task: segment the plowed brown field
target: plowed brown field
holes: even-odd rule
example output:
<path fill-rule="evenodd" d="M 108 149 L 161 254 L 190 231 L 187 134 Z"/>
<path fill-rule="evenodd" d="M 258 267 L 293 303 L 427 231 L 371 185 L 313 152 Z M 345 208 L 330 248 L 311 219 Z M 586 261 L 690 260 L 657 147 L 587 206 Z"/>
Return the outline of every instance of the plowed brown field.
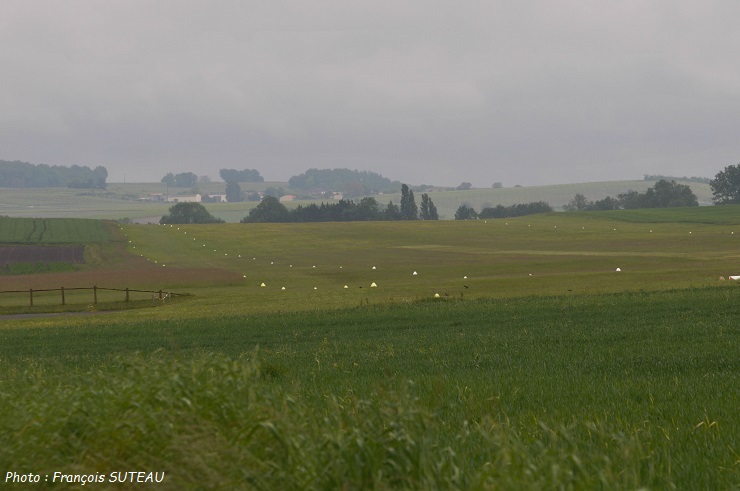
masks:
<path fill-rule="evenodd" d="M 57 262 L 73 264 L 84 264 L 84 246 L 0 246 L 0 265 L 4 265 L 16 263 L 48 263 Z"/>

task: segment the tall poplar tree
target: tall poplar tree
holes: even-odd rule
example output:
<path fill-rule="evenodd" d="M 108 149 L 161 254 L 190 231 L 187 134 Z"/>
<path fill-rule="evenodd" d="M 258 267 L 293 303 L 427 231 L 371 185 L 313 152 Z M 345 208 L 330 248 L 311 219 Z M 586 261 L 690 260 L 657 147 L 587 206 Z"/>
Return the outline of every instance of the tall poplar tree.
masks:
<path fill-rule="evenodd" d="M 418 208 L 415 202 L 414 194 L 413 193 L 406 184 L 402 184 L 401 194 L 402 193 L 400 208 L 402 220 L 418 220 Z"/>

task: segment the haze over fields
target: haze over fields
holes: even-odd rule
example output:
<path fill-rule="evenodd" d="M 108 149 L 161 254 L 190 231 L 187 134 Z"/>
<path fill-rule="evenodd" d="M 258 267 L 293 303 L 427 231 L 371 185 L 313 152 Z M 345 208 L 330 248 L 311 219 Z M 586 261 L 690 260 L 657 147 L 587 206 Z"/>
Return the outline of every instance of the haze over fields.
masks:
<path fill-rule="evenodd" d="M 478 2 L 431 1 L 340 3 L 321 0 L 308 2 L 148 1 L 45 1 L 5 0 L 0 3 L 0 60 L 4 77 L 0 94 L 0 138 L 4 159 L 63 165 L 106 166 L 110 182 L 158 182 L 168 171 L 188 171 L 217 178 L 219 168 L 256 168 L 270 181 L 283 181 L 312 167 L 370 170 L 404 182 L 454 186 L 466 180 L 477 187 L 550 184 L 641 179 L 643 174 L 710 177 L 740 159 L 740 66 L 737 62 L 739 3 L 728 0 L 587 3 L 570 1 Z"/>

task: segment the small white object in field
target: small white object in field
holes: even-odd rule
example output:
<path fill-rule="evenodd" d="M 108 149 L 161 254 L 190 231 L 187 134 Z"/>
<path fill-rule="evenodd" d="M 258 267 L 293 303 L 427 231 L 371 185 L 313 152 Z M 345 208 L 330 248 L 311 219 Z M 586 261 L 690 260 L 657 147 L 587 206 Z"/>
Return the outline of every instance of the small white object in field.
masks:
<path fill-rule="evenodd" d="M 259 286 L 264 287 L 267 285 L 264 283 L 265 282 L 261 283 L 261 285 Z"/>
<path fill-rule="evenodd" d="M 313 264 L 312 268 L 316 268 L 315 264 L 314 266 Z"/>
<path fill-rule="evenodd" d="M 554 226 L 554 228 L 557 228 L 557 226 Z"/>
<path fill-rule="evenodd" d="M 246 278 L 246 275 L 243 275 L 243 278 Z"/>
<path fill-rule="evenodd" d="M 374 281 L 370 286 L 371 287 L 377 287 L 377 285 Z"/>
<path fill-rule="evenodd" d="M 412 275 L 416 276 L 418 274 L 415 270 L 412 274 Z"/>
<path fill-rule="evenodd" d="M 720 276 L 719 279 L 721 281 L 725 281 L 725 280 L 724 276 Z"/>
<path fill-rule="evenodd" d="M 616 231 L 618 229 L 615 228 L 612 230 Z"/>
<path fill-rule="evenodd" d="M 374 270 L 377 268 L 374 266 L 371 268 Z"/>
<path fill-rule="evenodd" d="M 533 276 L 531 272 L 529 275 L 529 276 Z"/>
<path fill-rule="evenodd" d="M 616 272 L 621 272 L 621 268 L 617 267 L 619 268 L 616 268 Z"/>
<path fill-rule="evenodd" d="M 343 266 L 340 266 L 339 269 L 343 269 Z"/>
<path fill-rule="evenodd" d="M 317 287 L 314 287 L 314 290 L 317 290 Z"/>
<path fill-rule="evenodd" d="M 437 293 L 435 293 L 434 296 L 434 298 L 440 298 L 440 295 Z"/>
<path fill-rule="evenodd" d="M 730 279 L 735 280 L 740 280 L 740 276 L 729 276 Z"/>
<path fill-rule="evenodd" d="M 271 261 L 270 265 L 271 264 L 272 265 L 275 263 Z"/>
<path fill-rule="evenodd" d="M 463 279 L 467 279 L 469 277 L 465 276 L 464 275 Z"/>
<path fill-rule="evenodd" d="M 283 287 L 282 286 L 281 290 L 285 290 L 287 288 Z"/>
<path fill-rule="evenodd" d="M 228 254 L 226 253 L 223 255 L 228 256 Z"/>
<path fill-rule="evenodd" d="M 650 232 L 651 233 L 654 231 L 651 229 Z"/>
<path fill-rule="evenodd" d="M 165 267 L 165 264 L 162 264 L 163 267 Z"/>
<path fill-rule="evenodd" d="M 242 255 L 238 255 L 239 259 L 241 256 Z"/>
<path fill-rule="evenodd" d="M 348 289 L 348 285 L 344 285 L 343 289 L 344 287 L 344 289 Z"/>
<path fill-rule="evenodd" d="M 292 268 L 292 264 L 288 266 L 290 267 L 291 268 Z"/>

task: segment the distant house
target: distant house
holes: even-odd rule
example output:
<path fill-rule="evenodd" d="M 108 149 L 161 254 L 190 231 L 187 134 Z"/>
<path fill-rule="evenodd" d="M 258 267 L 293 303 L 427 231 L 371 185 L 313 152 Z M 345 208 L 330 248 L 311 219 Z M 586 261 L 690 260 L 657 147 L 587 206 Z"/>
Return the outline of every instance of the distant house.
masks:
<path fill-rule="evenodd" d="M 159 193 L 157 194 L 151 194 L 146 198 L 141 198 L 142 201 L 161 202 L 166 202 L 168 197 L 164 194 Z"/>
<path fill-rule="evenodd" d="M 287 202 L 292 201 L 296 199 L 296 196 L 294 195 L 284 195 L 279 198 L 280 203 L 281 202 Z"/>
<path fill-rule="evenodd" d="M 227 203 L 227 199 L 225 194 L 212 194 L 210 195 L 209 195 L 212 201 L 223 203 Z"/>
<path fill-rule="evenodd" d="M 332 199 L 337 200 L 342 200 L 343 198 L 343 193 L 341 192 L 333 192 L 332 195 Z"/>
<path fill-rule="evenodd" d="M 196 202 L 200 203 L 201 201 L 201 194 L 197 194 L 193 196 L 170 196 L 167 198 L 167 202 L 176 202 L 174 203 L 183 202 Z"/>

